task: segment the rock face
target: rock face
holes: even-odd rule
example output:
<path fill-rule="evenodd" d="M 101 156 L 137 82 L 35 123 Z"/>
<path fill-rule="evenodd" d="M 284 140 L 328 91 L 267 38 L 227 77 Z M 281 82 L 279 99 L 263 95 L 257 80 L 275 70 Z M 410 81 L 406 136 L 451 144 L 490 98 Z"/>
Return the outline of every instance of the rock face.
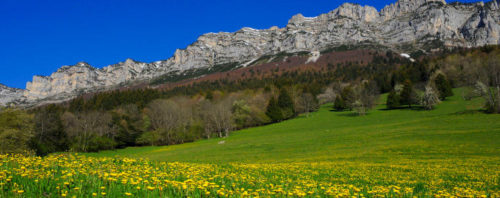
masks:
<path fill-rule="evenodd" d="M 493 0 L 487 3 L 456 3 L 448 4 L 443 0 L 401 0 L 387 6 L 379 12 L 373 7 L 347 3 L 328 13 L 315 17 L 305 17 L 300 14 L 293 16 L 284 28 L 273 27 L 265 30 L 257 30 L 250 28 L 245 28 L 233 33 L 210 33 L 200 36 L 197 41 L 190 45 L 185 49 L 176 51 L 173 57 L 167 60 L 150 63 L 141 63 L 129 59 L 124 62 L 98 69 L 92 67 L 85 63 L 79 63 L 73 66 L 64 66 L 48 77 L 34 76 L 32 82 L 28 82 L 23 96 L 28 101 L 38 101 L 44 99 L 62 99 L 74 96 L 80 93 L 118 86 L 124 83 L 151 79 L 167 73 L 178 72 L 199 68 L 208 68 L 223 64 L 236 63 L 245 66 L 250 62 L 264 55 L 276 54 L 281 52 L 318 51 L 342 45 L 372 44 L 394 49 L 427 49 L 446 46 L 476 47 L 491 44 L 500 44 L 500 9 L 498 0 Z M 436 40 L 441 46 L 431 46 Z"/>
<path fill-rule="evenodd" d="M 10 88 L 2 84 L 0 84 L 0 106 L 5 106 L 13 102 L 17 102 L 16 100 L 20 99 L 23 94 L 24 91 L 21 89 Z"/>

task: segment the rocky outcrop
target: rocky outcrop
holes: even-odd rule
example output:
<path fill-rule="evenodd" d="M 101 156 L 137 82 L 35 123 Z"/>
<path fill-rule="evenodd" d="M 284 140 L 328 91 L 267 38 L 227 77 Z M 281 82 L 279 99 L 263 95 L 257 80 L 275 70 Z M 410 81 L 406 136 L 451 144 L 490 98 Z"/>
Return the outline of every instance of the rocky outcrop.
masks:
<path fill-rule="evenodd" d="M 381 10 L 380 15 L 382 16 L 383 20 L 388 20 L 403 16 L 414 11 L 420 7 L 425 4 L 434 3 L 443 4 L 441 5 L 446 5 L 446 2 L 443 0 L 400 0 L 396 2 L 387 6 Z"/>
<path fill-rule="evenodd" d="M 5 106 L 9 104 L 10 103 L 17 102 L 19 102 L 15 100 L 19 100 L 23 94 L 24 90 L 20 89 L 12 88 L 6 86 L 2 84 L 0 84 L 0 106 Z"/>
<path fill-rule="evenodd" d="M 276 54 L 281 52 L 320 51 L 345 44 L 352 45 L 364 44 L 368 43 L 393 49 L 427 49 L 448 46 L 476 47 L 491 44 L 500 44 L 500 26 L 499 3 L 495 0 L 485 3 L 454 3 L 448 4 L 443 0 L 401 0 L 387 6 L 379 12 L 373 7 L 347 3 L 328 13 L 315 17 L 305 17 L 300 14 L 293 16 L 284 28 L 273 27 L 269 29 L 261 30 L 245 28 L 233 33 L 222 32 L 205 34 L 199 37 L 197 41 L 183 49 L 178 49 L 170 59 L 149 63 L 137 62 L 129 59 L 124 62 L 98 69 L 92 67 L 85 63 L 79 63 L 73 66 L 64 66 L 48 77 L 36 76 L 27 85 L 24 95 L 28 101 L 35 101 L 53 98 L 67 98 L 81 93 L 119 86 L 129 82 L 149 80 L 164 74 L 177 73 L 196 68 L 208 68 L 223 64 L 236 63 L 246 67 L 250 62 L 264 55 Z M 440 46 L 432 46 L 440 42 Z"/>

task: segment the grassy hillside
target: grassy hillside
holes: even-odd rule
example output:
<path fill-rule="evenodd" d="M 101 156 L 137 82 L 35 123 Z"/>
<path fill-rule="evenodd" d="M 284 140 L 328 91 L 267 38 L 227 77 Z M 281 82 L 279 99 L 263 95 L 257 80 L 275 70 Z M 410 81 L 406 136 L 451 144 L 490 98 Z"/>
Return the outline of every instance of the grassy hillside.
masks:
<path fill-rule="evenodd" d="M 326 105 L 317 112 L 281 123 L 234 132 L 229 138 L 213 139 L 173 146 L 133 148 L 89 154 L 64 153 L 41 157 L 14 155 L 0 155 L 0 197 L 198 197 L 495 197 L 500 197 L 500 115 L 491 115 L 480 112 L 482 100 L 463 101 L 459 96 L 460 90 L 455 90 L 455 95 L 432 111 L 423 111 L 403 109 L 387 111 L 382 104 L 366 116 L 358 117 L 349 112 L 330 112 L 331 107 Z"/>
<path fill-rule="evenodd" d="M 480 98 L 470 101 L 464 101 L 460 96 L 460 90 L 456 89 L 454 96 L 437 106 L 436 110 L 424 111 L 404 109 L 396 110 L 384 110 L 385 95 L 381 97 L 380 105 L 366 116 L 358 117 L 349 112 L 332 112 L 330 105 L 323 106 L 318 112 L 291 120 L 276 124 L 233 132 L 230 137 L 222 139 L 212 139 L 179 145 L 158 147 L 129 148 L 121 150 L 103 152 L 89 155 L 94 156 L 112 156 L 145 157 L 153 160 L 168 161 L 213 163 L 218 162 L 296 162 L 335 161 L 359 161 L 383 163 L 397 159 L 454 159 L 493 158 L 498 159 L 500 155 L 500 115 L 490 115 L 480 112 L 482 102 Z"/>

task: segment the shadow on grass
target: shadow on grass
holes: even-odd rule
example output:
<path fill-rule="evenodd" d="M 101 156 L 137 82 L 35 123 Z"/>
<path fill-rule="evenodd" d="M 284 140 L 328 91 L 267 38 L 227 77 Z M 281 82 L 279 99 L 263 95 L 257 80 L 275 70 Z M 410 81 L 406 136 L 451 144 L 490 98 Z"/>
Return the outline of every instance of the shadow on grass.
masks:
<path fill-rule="evenodd" d="M 481 114 L 487 114 L 489 113 L 485 110 L 481 109 L 482 110 L 465 110 L 452 113 L 448 114 L 451 115 L 466 115 Z"/>
<path fill-rule="evenodd" d="M 344 110 L 345 111 L 330 110 L 330 112 L 338 112 L 337 116 L 352 117 L 358 117 L 367 116 L 371 114 L 371 113 L 368 112 L 363 115 L 359 115 L 358 113 L 354 111 L 350 111 Z"/>
<path fill-rule="evenodd" d="M 422 111 L 426 111 L 426 109 L 422 106 L 412 106 L 410 107 L 406 106 L 403 106 L 399 107 L 395 107 L 390 109 L 388 108 L 377 109 L 383 111 L 400 110 L 407 110 Z"/>

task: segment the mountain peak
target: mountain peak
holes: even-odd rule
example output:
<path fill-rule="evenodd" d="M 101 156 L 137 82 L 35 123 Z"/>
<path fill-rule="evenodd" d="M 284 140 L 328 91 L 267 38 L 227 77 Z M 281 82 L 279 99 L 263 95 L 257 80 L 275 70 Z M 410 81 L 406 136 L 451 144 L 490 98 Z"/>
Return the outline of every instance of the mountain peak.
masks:
<path fill-rule="evenodd" d="M 337 16 L 341 16 L 348 17 L 353 19 L 360 20 L 366 22 L 371 22 L 376 20 L 379 16 L 379 14 L 375 7 L 369 6 L 362 6 L 359 4 L 348 3 L 344 3 L 338 8 L 332 11 L 333 14 Z"/>
<path fill-rule="evenodd" d="M 398 1 L 383 8 L 381 12 L 380 13 L 386 20 L 394 17 L 401 16 L 402 14 L 414 11 L 424 4 L 432 2 L 442 3 L 443 5 L 447 4 L 445 0 L 398 0 Z"/>
<path fill-rule="evenodd" d="M 127 64 L 131 64 L 136 63 L 138 62 L 130 58 L 127 58 L 125 62 Z"/>
<path fill-rule="evenodd" d="M 82 61 L 81 61 L 79 62 L 73 66 L 84 67 L 88 67 L 91 65 L 86 62 Z"/>

